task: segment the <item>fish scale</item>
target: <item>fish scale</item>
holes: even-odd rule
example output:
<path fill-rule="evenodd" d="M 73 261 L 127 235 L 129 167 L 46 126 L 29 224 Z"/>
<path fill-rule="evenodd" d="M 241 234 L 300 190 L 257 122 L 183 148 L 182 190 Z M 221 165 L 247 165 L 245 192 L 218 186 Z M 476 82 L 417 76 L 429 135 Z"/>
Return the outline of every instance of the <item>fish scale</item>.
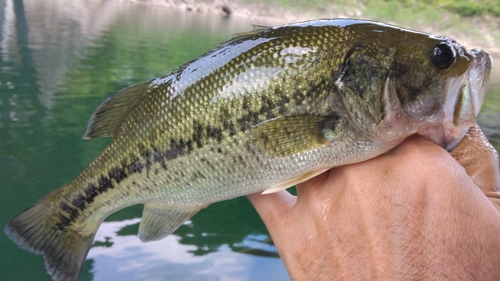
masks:
<path fill-rule="evenodd" d="M 332 19 L 311 21 L 274 27 L 258 27 L 253 31 L 240 34 L 206 54 L 180 67 L 169 75 L 133 85 L 118 92 L 100 105 L 91 117 L 84 138 L 113 136 L 113 141 L 75 180 L 51 193 L 11 221 L 5 228 L 7 235 L 23 248 L 44 256 L 47 270 L 54 280 L 76 280 L 99 225 L 110 214 L 131 205 L 145 204 L 138 235 L 142 241 L 159 240 L 170 234 L 197 212 L 211 203 L 257 192 L 276 192 L 311 178 L 333 167 L 367 160 L 388 151 L 413 133 L 418 133 L 447 148 L 455 144 L 473 123 L 481 103 L 492 62 L 490 56 L 481 50 L 467 50 L 449 38 L 426 34 L 381 23 L 360 20 Z"/>

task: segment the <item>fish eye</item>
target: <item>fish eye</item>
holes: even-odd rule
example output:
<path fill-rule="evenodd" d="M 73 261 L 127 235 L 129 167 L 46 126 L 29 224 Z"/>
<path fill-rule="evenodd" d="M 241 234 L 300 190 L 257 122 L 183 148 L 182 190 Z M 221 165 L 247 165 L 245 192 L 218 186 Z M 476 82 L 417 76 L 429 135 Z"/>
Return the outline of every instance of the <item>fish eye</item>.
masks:
<path fill-rule="evenodd" d="M 447 69 L 454 63 L 455 59 L 455 54 L 448 44 L 441 42 L 436 45 L 433 49 L 431 57 L 431 60 L 433 63 L 437 68 L 442 70 Z"/>

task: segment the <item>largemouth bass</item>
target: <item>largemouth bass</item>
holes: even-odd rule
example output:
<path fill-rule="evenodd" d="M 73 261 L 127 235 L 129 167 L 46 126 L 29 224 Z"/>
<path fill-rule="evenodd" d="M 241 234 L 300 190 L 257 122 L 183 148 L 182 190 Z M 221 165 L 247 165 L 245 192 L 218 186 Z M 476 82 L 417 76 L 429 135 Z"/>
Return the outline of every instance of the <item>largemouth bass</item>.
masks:
<path fill-rule="evenodd" d="M 377 22 L 344 19 L 310 21 L 267 28 L 259 27 L 251 32 L 243 33 L 174 71 L 170 75 L 133 85 L 118 92 L 100 105 L 90 119 L 84 138 L 113 137 L 113 141 L 83 172 L 67 185 L 55 190 L 9 222 L 5 229 L 6 234 L 24 249 L 44 256 L 47 271 L 54 280 L 76 280 L 99 225 L 111 213 L 131 205 L 145 204 L 138 235 L 142 241 L 159 240 L 173 232 L 184 222 L 210 203 L 258 192 L 275 192 L 304 181 L 333 167 L 367 160 L 390 150 L 412 134 L 418 133 L 448 149 L 452 149 L 474 123 L 483 101 L 484 91 L 492 64 L 492 58 L 481 49 L 468 50 L 450 38 L 427 34 Z"/>

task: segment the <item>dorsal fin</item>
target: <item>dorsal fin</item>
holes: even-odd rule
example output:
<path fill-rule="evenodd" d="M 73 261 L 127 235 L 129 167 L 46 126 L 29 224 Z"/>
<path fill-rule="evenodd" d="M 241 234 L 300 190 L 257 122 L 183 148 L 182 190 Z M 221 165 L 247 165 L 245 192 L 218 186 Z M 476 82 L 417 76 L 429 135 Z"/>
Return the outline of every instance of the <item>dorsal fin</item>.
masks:
<path fill-rule="evenodd" d="M 252 25 L 252 30 L 250 31 L 238 33 L 232 34 L 232 40 L 242 37 L 253 35 L 258 33 L 264 30 L 271 28 L 270 26 L 258 25 Z"/>
<path fill-rule="evenodd" d="M 134 106 L 148 93 L 147 88 L 151 81 L 144 81 L 146 82 L 137 83 L 119 91 L 101 103 L 89 119 L 87 129 L 83 137 L 85 139 L 89 139 L 101 137 L 115 136 L 119 128 L 125 117 L 132 107 Z"/>
<path fill-rule="evenodd" d="M 231 43 L 238 39 L 245 37 L 254 35 L 264 30 L 271 28 L 270 26 L 258 25 L 252 25 L 252 29 L 253 28 L 251 31 L 236 33 L 232 34 L 232 38 L 218 45 L 221 46 Z"/>

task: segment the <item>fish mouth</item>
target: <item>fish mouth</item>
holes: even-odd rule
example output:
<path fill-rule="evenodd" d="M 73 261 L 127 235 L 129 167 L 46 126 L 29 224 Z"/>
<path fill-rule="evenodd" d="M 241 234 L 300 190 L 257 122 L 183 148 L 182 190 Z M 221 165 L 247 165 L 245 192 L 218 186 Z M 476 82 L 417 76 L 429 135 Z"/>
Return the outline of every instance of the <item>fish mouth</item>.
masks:
<path fill-rule="evenodd" d="M 488 84 L 491 71 L 493 64 L 493 60 L 491 56 L 487 53 L 479 49 L 474 49 L 469 52 L 476 55 L 475 56 L 477 63 L 473 66 L 469 72 L 469 81 L 473 99 L 476 117 L 479 112 L 484 101 L 486 85 Z"/>
<path fill-rule="evenodd" d="M 447 93 L 443 105 L 443 118 L 441 124 L 422 128 L 417 133 L 422 135 L 440 145 L 450 151 L 458 145 L 470 127 L 474 125 L 476 121 L 476 117 L 480 110 L 484 100 L 486 86 L 488 82 L 493 63 L 492 57 L 487 53 L 479 49 L 473 49 L 468 51 L 469 56 L 473 60 L 466 72 L 460 76 L 449 80 L 446 86 L 445 92 Z"/>

